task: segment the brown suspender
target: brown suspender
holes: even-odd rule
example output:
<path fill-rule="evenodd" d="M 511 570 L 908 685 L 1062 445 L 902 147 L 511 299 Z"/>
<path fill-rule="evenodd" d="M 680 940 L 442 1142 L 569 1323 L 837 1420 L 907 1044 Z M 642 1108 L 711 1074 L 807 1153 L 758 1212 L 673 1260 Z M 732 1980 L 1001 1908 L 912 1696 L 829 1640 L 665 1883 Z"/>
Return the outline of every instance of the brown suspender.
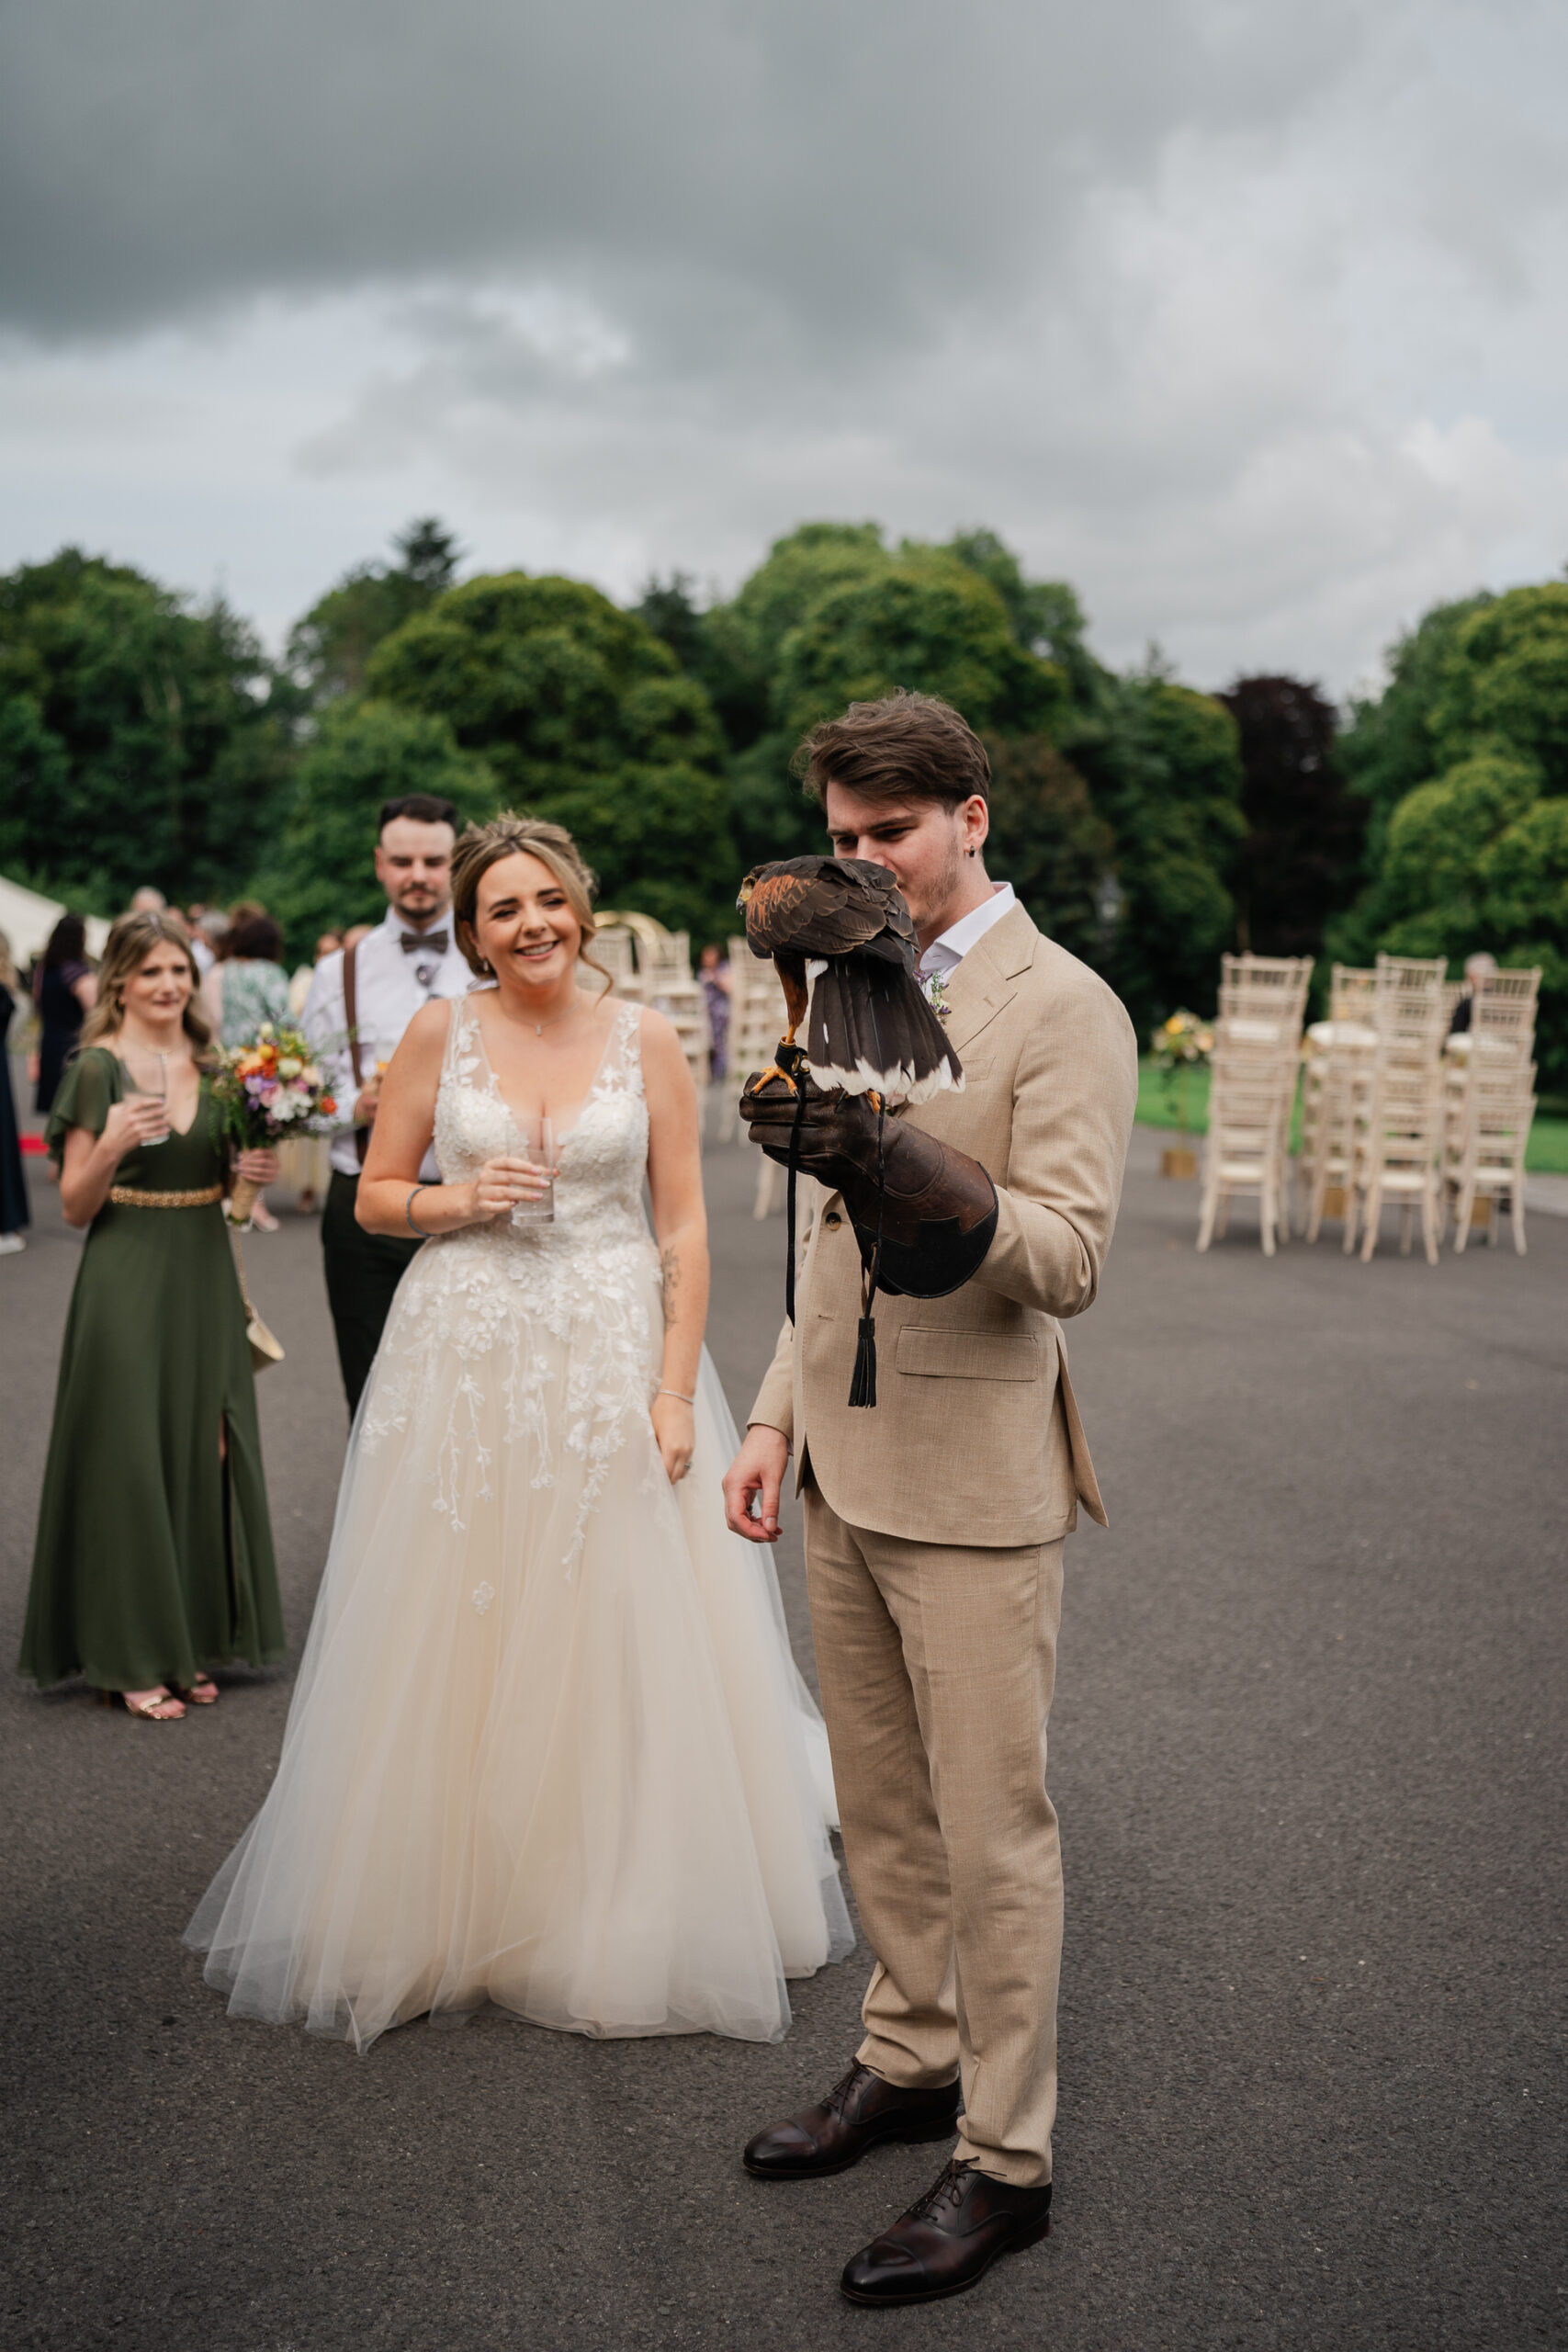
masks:
<path fill-rule="evenodd" d="M 363 1089 L 361 1049 L 356 1013 L 356 957 L 358 942 L 344 949 L 343 976 L 344 998 L 355 1102 Z M 355 1145 L 359 1162 L 362 1167 L 367 1152 L 370 1131 L 367 1125 L 355 1128 Z"/>

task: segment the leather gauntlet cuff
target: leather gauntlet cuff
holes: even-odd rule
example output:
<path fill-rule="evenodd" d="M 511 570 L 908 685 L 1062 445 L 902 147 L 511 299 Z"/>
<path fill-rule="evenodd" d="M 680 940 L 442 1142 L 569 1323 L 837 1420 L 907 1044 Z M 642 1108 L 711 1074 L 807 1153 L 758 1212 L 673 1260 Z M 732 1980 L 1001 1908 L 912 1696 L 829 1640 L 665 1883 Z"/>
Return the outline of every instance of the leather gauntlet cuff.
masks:
<path fill-rule="evenodd" d="M 998 1216 L 998 1195 L 988 1173 L 978 1160 L 919 1130 L 890 1123 L 885 1135 L 886 1195 L 880 1204 L 874 1169 L 843 1168 L 839 1187 L 868 1270 L 877 1247 L 879 1205 L 881 1210 L 881 1250 L 877 1286 L 887 1295 L 933 1298 L 948 1295 L 968 1283 L 983 1262 L 994 1239 Z"/>
<path fill-rule="evenodd" d="M 990 1249 L 998 1216 L 996 1189 L 981 1162 L 894 1115 L 880 1122 L 864 1097 L 823 1091 L 803 1074 L 794 1095 L 775 1080 L 745 1089 L 740 1107 L 752 1138 L 776 1161 L 787 1166 L 793 1149 L 800 1168 L 842 1196 L 869 1273 L 881 1225 L 882 1250 L 876 1287 L 894 1295 L 938 1298 L 970 1281 Z M 886 1195 L 879 1188 L 879 1124 Z"/>

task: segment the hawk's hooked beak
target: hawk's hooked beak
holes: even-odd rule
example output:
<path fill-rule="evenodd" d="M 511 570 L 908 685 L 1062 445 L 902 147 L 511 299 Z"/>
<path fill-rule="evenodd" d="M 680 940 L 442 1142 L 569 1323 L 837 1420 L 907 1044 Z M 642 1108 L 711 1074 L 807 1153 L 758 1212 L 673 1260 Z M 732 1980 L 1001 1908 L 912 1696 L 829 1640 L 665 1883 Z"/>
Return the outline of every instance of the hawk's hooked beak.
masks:
<path fill-rule="evenodd" d="M 736 903 L 738 910 L 743 913 L 748 907 L 755 888 L 756 876 L 754 872 L 748 875 L 742 881 Z"/>

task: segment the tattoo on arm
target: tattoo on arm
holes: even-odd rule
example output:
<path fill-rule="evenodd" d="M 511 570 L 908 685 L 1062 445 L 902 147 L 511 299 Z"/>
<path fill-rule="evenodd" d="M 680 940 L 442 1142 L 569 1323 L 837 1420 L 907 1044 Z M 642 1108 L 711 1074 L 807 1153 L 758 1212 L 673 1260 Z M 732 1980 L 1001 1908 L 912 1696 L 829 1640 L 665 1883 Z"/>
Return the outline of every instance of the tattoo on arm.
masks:
<path fill-rule="evenodd" d="M 662 1304 L 666 1322 L 671 1319 L 680 1277 L 679 1253 L 675 1246 L 670 1243 L 660 1250 L 660 1258 Z"/>

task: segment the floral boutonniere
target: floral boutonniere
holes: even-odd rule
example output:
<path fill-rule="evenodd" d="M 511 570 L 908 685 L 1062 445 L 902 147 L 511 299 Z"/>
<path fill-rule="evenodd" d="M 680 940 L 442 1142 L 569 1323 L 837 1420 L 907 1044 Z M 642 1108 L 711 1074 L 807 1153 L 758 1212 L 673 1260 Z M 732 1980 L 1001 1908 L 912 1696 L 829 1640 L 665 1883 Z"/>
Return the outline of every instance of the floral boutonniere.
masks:
<path fill-rule="evenodd" d="M 950 1016 L 950 1008 L 947 999 L 947 974 L 936 974 L 927 983 L 929 1000 L 938 1018 L 945 1023 Z"/>

